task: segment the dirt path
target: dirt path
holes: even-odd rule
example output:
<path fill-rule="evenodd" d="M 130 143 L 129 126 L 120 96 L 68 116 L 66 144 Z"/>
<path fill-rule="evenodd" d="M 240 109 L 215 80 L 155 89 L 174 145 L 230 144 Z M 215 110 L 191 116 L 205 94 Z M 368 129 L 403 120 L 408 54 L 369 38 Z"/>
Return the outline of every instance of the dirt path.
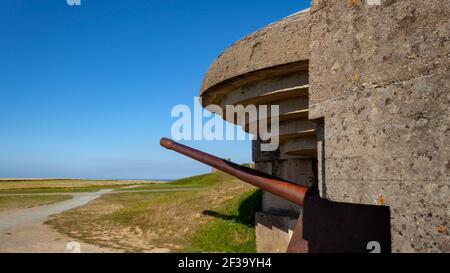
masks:
<path fill-rule="evenodd" d="M 76 250 L 77 246 L 67 249 L 68 243 L 74 241 L 69 238 L 60 234 L 44 224 L 48 216 L 61 213 L 68 210 L 84 205 L 104 194 L 111 192 L 113 190 L 104 190 L 96 192 L 70 194 L 74 197 L 69 200 L 53 204 L 31 208 L 10 210 L 0 213 L 0 252 L 59 252 L 70 252 Z M 91 245 L 80 243 L 80 251 L 85 252 L 116 252 L 110 249 L 105 249 Z"/>
<path fill-rule="evenodd" d="M 9 252 L 18 253 L 22 252 L 29 253 L 44 253 L 42 252 L 56 253 L 71 252 L 76 251 L 78 242 L 72 243 L 74 240 L 55 231 L 44 223 L 50 215 L 58 214 L 63 212 L 86 204 L 96 199 L 105 194 L 112 194 L 138 192 L 165 192 L 193 190 L 188 188 L 180 188 L 176 189 L 161 189 L 136 191 L 132 190 L 120 191 L 115 191 L 112 189 L 101 190 L 96 192 L 61 193 L 59 194 L 72 195 L 73 199 L 48 205 L 29 208 L 8 210 L 0 213 L 0 253 L 5 253 Z M 100 253 L 121 252 L 116 250 L 104 248 L 84 243 L 79 243 L 79 251 L 86 253 Z M 1 196 L 28 195 L 54 195 L 59 193 L 37 193 L 35 194 L 30 193 L 28 194 L 0 194 Z M 133 187 L 126 187 L 122 189 L 129 189 Z"/>

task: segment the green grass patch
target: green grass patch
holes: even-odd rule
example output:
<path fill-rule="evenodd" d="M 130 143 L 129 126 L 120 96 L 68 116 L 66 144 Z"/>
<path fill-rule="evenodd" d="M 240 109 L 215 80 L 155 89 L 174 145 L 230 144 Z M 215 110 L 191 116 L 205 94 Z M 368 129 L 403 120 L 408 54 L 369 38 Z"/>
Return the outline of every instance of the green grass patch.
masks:
<path fill-rule="evenodd" d="M 252 253 L 256 252 L 255 232 L 255 213 L 261 210 L 262 195 L 262 191 L 258 190 L 252 190 L 230 201 L 217 210 L 213 211 L 205 210 L 204 214 L 213 218 L 213 220 L 203 225 L 192 235 L 190 239 L 192 246 L 184 250 L 188 252 L 215 252 L 246 253 Z"/>
<path fill-rule="evenodd" d="M 33 196 L 23 195 L 17 196 L 0 196 L 0 211 L 9 210 L 9 209 L 26 208 L 44 205 L 51 204 L 67 200 L 73 198 L 69 195 L 44 195 L 46 196 L 40 195 Z"/>
<path fill-rule="evenodd" d="M 105 196 L 105 201 L 111 200 L 114 203 L 123 206 L 123 208 L 109 215 L 107 220 L 127 226 L 138 227 L 145 231 L 157 227 L 161 228 L 166 224 L 170 224 L 164 214 L 159 208 L 176 201 L 185 200 L 197 195 L 195 192 L 165 192 L 163 193 L 131 193 L 117 194 Z M 160 224 L 160 222 L 167 222 L 164 224 Z M 150 216 L 154 214 L 154 218 Z"/>
<path fill-rule="evenodd" d="M 29 191 L 26 193 L 32 193 L 53 192 L 82 191 L 93 191 L 106 188 L 115 188 L 138 185 L 145 185 L 149 184 L 160 183 L 160 181 L 144 180 L 94 180 L 72 179 L 40 179 L 18 180 L 14 180 L 0 179 L 0 191 L 6 192 Z"/>
<path fill-rule="evenodd" d="M 4 190 L 0 190 L 0 194 L 31 194 L 50 193 L 57 193 L 88 192 L 93 192 L 98 191 L 104 189 L 109 189 L 114 188 L 116 187 L 106 186 L 93 186 L 91 187 L 87 187 L 65 188 L 40 188 L 24 189 Z"/>
<path fill-rule="evenodd" d="M 220 178 L 222 175 L 218 172 L 214 172 L 216 173 L 212 173 L 195 176 L 181 179 L 170 182 L 155 184 L 144 185 L 140 187 L 133 188 L 127 189 L 115 189 L 118 190 L 127 190 L 131 191 L 142 190 L 163 189 L 182 188 L 198 188 L 211 186 L 216 183 L 220 182 Z"/>

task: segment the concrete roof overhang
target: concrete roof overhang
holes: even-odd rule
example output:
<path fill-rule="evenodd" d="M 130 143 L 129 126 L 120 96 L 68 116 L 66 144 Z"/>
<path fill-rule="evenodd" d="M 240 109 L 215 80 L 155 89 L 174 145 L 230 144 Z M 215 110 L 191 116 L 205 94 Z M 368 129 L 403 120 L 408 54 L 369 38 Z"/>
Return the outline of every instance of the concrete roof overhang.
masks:
<path fill-rule="evenodd" d="M 277 22 L 271 24 L 239 40 L 229 47 L 221 54 L 217 58 L 211 65 L 203 80 L 200 90 L 200 94 L 203 106 L 214 104 L 219 104 L 222 97 L 232 90 L 248 83 L 279 75 L 285 74 L 291 71 L 308 70 L 308 62 L 310 50 L 309 35 L 310 37 L 310 29 L 309 8 L 289 16 Z"/>

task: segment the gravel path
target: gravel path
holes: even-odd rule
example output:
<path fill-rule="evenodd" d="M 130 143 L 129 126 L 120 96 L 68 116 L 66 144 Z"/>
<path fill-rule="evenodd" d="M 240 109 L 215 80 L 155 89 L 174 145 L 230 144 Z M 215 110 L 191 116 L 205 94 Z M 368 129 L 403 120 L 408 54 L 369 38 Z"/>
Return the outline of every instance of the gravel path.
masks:
<path fill-rule="evenodd" d="M 30 208 L 8 210 L 0 213 L 0 253 L 13 252 L 39 253 L 46 252 L 54 253 L 69 252 L 74 251 L 73 244 L 76 250 L 77 243 L 67 245 L 74 240 L 57 232 L 46 225 L 44 223 L 50 215 L 58 214 L 63 212 L 86 204 L 96 199 L 105 194 L 131 193 L 134 192 L 165 192 L 193 190 L 188 188 L 181 189 L 139 190 L 116 191 L 109 189 L 92 192 L 60 193 L 16 194 L 1 194 L 1 196 L 28 195 L 53 195 L 57 194 L 72 195 L 72 199 L 58 203 Z M 83 252 L 99 253 L 106 252 L 119 252 L 114 250 L 99 247 L 83 243 L 80 243 L 80 251 Z"/>
<path fill-rule="evenodd" d="M 44 224 L 48 216 L 61 213 L 68 210 L 84 205 L 106 193 L 113 191 L 111 190 L 102 190 L 97 192 L 93 192 L 72 194 L 73 198 L 69 200 L 53 204 L 24 209 L 18 209 L 10 210 L 0 213 L 0 252 L 70 252 L 70 249 L 67 249 L 68 243 L 73 241 L 69 238 L 61 235 Z M 80 244 L 80 250 L 84 252 L 113 252 L 112 250 L 104 249 L 94 246 L 86 244 Z"/>

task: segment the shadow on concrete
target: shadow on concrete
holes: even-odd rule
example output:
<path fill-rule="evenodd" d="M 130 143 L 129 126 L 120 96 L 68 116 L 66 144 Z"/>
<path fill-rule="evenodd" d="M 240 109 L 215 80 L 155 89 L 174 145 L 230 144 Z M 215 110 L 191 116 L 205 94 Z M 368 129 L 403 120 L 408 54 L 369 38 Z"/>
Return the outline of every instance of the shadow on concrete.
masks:
<path fill-rule="evenodd" d="M 203 215 L 205 215 L 229 221 L 233 221 L 247 226 L 254 227 L 255 225 L 255 213 L 262 210 L 262 190 L 258 190 L 244 200 L 239 207 L 237 215 L 227 215 L 219 212 L 208 210 L 203 211 Z"/>

